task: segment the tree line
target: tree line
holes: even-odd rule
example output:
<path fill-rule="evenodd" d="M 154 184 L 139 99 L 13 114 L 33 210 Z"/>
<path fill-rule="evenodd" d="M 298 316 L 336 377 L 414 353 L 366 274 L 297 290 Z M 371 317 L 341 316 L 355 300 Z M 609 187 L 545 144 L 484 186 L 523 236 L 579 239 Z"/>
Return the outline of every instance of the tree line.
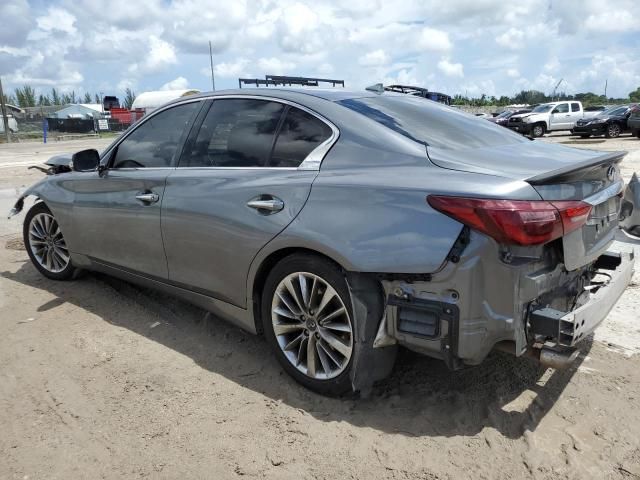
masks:
<path fill-rule="evenodd" d="M 4 97 L 5 103 L 18 106 L 21 108 L 43 106 L 49 106 L 75 104 L 88 104 L 93 103 L 98 104 L 102 104 L 102 100 L 98 93 L 92 94 L 86 91 L 83 95 L 74 93 L 76 91 L 66 92 L 62 92 L 55 88 L 51 88 L 51 91 L 47 93 L 39 93 L 32 87 L 27 85 L 15 89 L 13 93 L 5 94 Z M 121 107 L 131 109 L 135 96 L 135 92 L 129 88 L 125 88 L 124 97 L 120 99 Z"/>
<path fill-rule="evenodd" d="M 607 97 L 603 95 L 598 95 L 592 92 L 578 93 L 571 95 L 564 93 L 559 93 L 553 96 L 549 96 L 543 92 L 536 90 L 523 90 L 513 96 L 504 96 L 496 97 L 483 94 L 479 97 L 469 97 L 458 94 L 452 98 L 452 104 L 457 105 L 488 106 L 504 106 L 516 104 L 526 104 L 531 105 L 561 100 L 572 100 L 581 101 L 585 106 L 630 103 L 628 102 L 640 103 L 640 86 L 634 91 L 629 93 L 628 98 L 619 98 Z"/>
<path fill-rule="evenodd" d="M 560 100 L 575 100 L 580 101 L 586 106 L 635 102 L 640 103 L 640 86 L 634 91 L 629 93 L 628 98 L 609 98 L 589 92 L 571 95 L 560 93 L 552 97 L 538 90 L 523 90 L 513 96 L 488 96 L 483 94 L 478 97 L 469 97 L 465 95 L 457 94 L 452 98 L 452 104 L 457 105 L 488 106 L 503 106 L 515 104 L 527 104 L 531 105 Z M 102 100 L 99 95 L 86 92 L 82 95 L 76 95 L 75 91 L 62 93 L 57 89 L 53 87 L 49 93 L 37 93 L 35 89 L 27 84 L 22 87 L 16 88 L 13 94 L 5 94 L 5 102 L 22 108 L 29 107 L 73 104 L 78 103 L 94 103 L 101 104 Z M 135 93 L 130 88 L 126 88 L 121 103 L 121 107 L 131 109 L 135 97 Z"/>

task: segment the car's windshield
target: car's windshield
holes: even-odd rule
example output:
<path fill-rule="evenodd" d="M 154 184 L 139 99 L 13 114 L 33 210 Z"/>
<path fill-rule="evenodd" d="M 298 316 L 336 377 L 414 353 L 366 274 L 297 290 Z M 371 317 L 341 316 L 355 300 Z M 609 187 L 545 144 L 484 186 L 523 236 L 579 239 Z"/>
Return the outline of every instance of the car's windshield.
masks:
<path fill-rule="evenodd" d="M 552 104 L 542 104 L 540 105 L 539 105 L 532 110 L 532 113 L 542 113 L 547 112 L 553 108 L 555 106 Z"/>
<path fill-rule="evenodd" d="M 513 115 L 513 111 L 509 110 L 505 110 L 495 117 L 496 118 L 505 118 L 510 116 Z"/>
<path fill-rule="evenodd" d="M 459 150 L 528 142 L 523 137 L 493 123 L 437 103 L 408 95 L 390 96 L 378 96 L 341 100 L 340 104 L 369 118 L 417 142 L 434 147 Z"/>
<path fill-rule="evenodd" d="M 615 106 L 606 109 L 599 113 L 597 116 L 621 115 L 625 113 L 628 108 L 627 106 Z"/>

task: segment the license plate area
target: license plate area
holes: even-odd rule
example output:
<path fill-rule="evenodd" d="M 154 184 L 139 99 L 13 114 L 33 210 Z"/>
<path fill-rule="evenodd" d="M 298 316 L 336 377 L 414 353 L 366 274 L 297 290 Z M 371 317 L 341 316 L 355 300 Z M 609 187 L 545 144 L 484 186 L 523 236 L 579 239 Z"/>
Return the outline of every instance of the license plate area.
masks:
<path fill-rule="evenodd" d="M 593 261 L 607 249 L 610 243 L 614 239 L 616 227 L 618 226 L 619 214 L 621 206 L 621 199 L 619 195 L 615 195 L 593 206 L 589 218 L 583 227 L 568 234 L 563 237 L 563 247 L 566 269 L 571 270 L 579 268 Z"/>

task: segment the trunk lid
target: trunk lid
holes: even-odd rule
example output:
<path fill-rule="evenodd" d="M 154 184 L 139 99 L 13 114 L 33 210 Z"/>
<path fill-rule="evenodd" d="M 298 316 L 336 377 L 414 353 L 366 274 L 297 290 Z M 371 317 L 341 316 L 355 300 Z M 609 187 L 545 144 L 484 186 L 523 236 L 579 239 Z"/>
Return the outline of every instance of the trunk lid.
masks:
<path fill-rule="evenodd" d="M 439 167 L 455 170 L 498 176 L 527 182 L 534 188 L 542 200 L 552 201 L 579 200 L 591 205 L 591 212 L 584 226 L 562 236 L 565 266 L 569 270 L 574 270 L 592 262 L 606 250 L 614 238 L 621 206 L 621 196 L 624 186 L 619 170 L 619 163 L 627 152 L 596 152 L 533 141 L 527 145 L 508 145 L 461 151 L 427 148 L 430 160 Z"/>

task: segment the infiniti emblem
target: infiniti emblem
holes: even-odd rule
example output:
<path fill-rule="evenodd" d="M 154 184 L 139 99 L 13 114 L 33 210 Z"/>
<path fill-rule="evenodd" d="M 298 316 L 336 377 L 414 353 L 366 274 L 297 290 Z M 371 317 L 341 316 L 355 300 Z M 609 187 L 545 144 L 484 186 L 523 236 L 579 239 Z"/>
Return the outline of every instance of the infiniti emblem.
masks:
<path fill-rule="evenodd" d="M 612 165 L 608 168 L 607 173 L 607 178 L 611 181 L 613 181 L 615 177 L 615 167 Z"/>

